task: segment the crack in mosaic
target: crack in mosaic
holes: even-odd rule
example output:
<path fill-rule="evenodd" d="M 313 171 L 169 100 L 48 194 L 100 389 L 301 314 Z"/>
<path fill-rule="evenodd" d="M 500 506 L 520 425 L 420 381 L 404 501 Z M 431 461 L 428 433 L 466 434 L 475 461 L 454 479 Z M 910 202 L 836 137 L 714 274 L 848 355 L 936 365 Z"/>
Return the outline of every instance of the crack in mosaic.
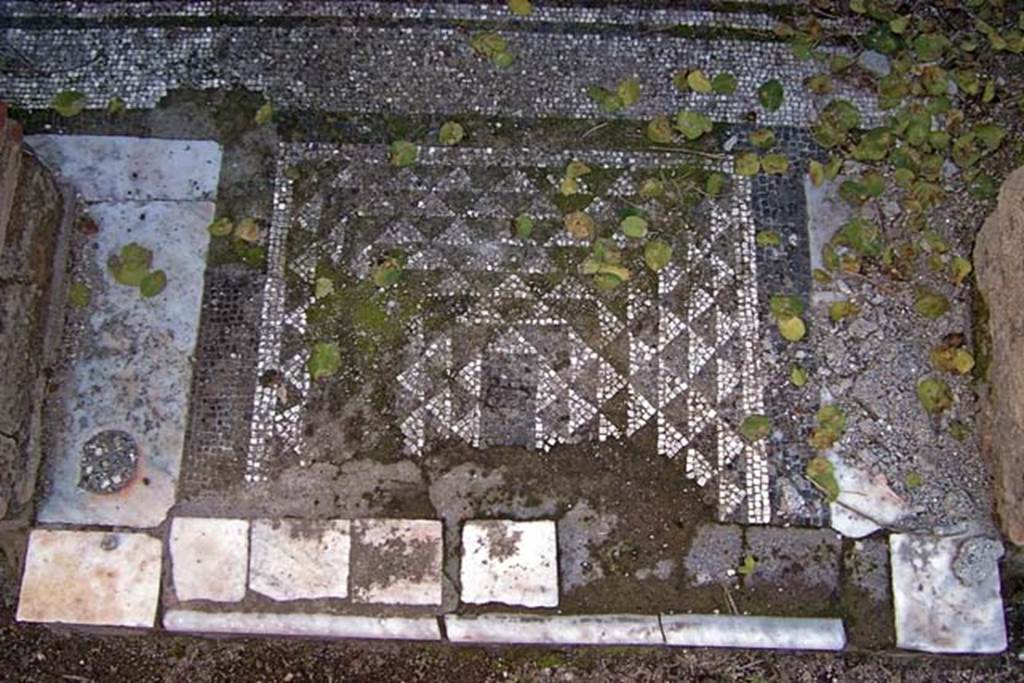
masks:
<path fill-rule="evenodd" d="M 581 250 L 561 228 L 539 243 L 512 238 L 507 229 L 512 216 L 525 211 L 538 220 L 560 222 L 558 209 L 549 198 L 555 171 L 574 157 L 531 150 L 423 148 L 417 166 L 399 171 L 389 166 L 383 146 L 297 144 L 284 146 L 278 162 L 257 375 L 280 375 L 290 389 L 284 399 L 276 386 L 257 386 L 246 479 L 262 482 L 273 457 L 303 462 L 303 415 L 311 384 L 307 368 L 308 344 L 289 344 L 287 338 L 306 339 L 316 265 L 325 260 L 364 281 L 381 255 L 400 250 L 407 254 L 406 270 L 444 313 L 415 316 L 407 326 L 403 365 L 388 380 L 394 395 L 393 408 L 405 451 L 418 456 L 450 438 L 478 447 L 517 446 L 552 452 L 561 444 L 618 440 L 627 445 L 648 429 L 661 456 L 686 458 L 686 474 L 702 485 L 716 485 L 719 517 L 755 523 L 770 522 L 769 473 L 764 446 L 743 442 L 735 428 L 743 415 L 763 410 L 761 369 L 754 345 L 758 336 L 756 264 L 749 181 L 737 177 L 729 198 L 709 203 L 705 225 L 683 231 L 673 263 L 653 279 L 653 288 L 629 283 L 623 308 L 612 307 L 573 271 L 551 288 L 559 250 Z M 601 223 L 613 222 L 620 206 L 637 199 L 637 182 L 645 171 L 693 161 L 682 155 L 594 151 L 573 155 L 586 163 L 618 171 L 606 192 L 597 194 L 587 210 Z M 318 164 L 316 188 L 299 200 L 289 169 L 302 162 Z M 655 221 L 669 225 L 686 219 L 649 201 L 642 205 Z M 314 239 L 294 240 L 302 232 Z"/>

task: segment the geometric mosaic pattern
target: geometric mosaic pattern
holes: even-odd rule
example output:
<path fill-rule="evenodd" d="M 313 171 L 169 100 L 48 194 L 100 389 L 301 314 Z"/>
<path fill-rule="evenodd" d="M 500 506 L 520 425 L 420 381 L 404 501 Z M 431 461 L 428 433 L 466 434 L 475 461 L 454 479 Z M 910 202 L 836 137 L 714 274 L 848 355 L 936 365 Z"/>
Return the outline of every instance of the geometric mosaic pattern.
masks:
<path fill-rule="evenodd" d="M 764 524 L 770 520 L 768 469 L 763 445 L 745 443 L 735 430 L 743 415 L 763 410 L 757 353 L 756 266 L 748 180 L 737 178 L 730 195 L 711 204 L 706 216 L 694 226 L 656 202 L 641 203 L 637 190 L 640 180 L 660 168 L 693 160 L 662 154 L 596 151 L 552 154 L 529 150 L 424 148 L 416 165 L 399 171 L 388 165 L 386 147 L 369 145 L 287 145 L 282 150 L 276 187 L 258 373 L 279 372 L 290 388 L 285 397 L 273 386 L 258 386 L 246 478 L 261 481 L 268 457 L 302 458 L 303 399 L 311 385 L 306 369 L 308 344 L 290 348 L 281 341 L 289 334 L 304 335 L 316 264 L 326 258 L 362 280 L 383 253 L 402 252 L 409 276 L 418 274 L 435 313 L 414 318 L 406 329 L 404 362 L 386 379 L 393 392 L 394 417 L 407 453 L 417 455 L 454 438 L 475 447 L 517 446 L 556 453 L 559 444 L 617 440 L 628 446 L 644 433 L 662 457 L 685 458 L 687 475 L 702 485 L 716 486 L 719 517 Z M 550 199 L 562 167 L 574 157 L 615 176 L 586 210 L 601 224 L 615 224 L 620 207 L 639 204 L 659 225 L 678 225 L 673 262 L 658 275 L 629 282 L 618 306 L 611 303 L 571 268 L 553 287 L 551 277 L 567 271 L 557 265 L 560 254 L 583 251 L 562 228 L 539 240 L 512 237 L 510 219 L 523 211 L 538 221 L 560 222 L 560 213 Z M 296 200 L 287 168 L 299 161 L 324 160 L 315 188 Z M 290 240 L 305 247 L 289 248 L 289 232 L 317 234 L 318 239 Z M 302 292 L 288 292 L 287 282 L 302 282 Z"/>

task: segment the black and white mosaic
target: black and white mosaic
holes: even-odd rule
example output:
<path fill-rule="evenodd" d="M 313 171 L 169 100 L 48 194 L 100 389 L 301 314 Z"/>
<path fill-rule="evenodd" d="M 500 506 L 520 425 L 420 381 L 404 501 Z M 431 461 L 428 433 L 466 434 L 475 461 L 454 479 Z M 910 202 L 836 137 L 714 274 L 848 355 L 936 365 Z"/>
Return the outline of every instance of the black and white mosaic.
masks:
<path fill-rule="evenodd" d="M 735 429 L 743 415 L 762 411 L 762 385 L 758 354 L 757 276 L 749 182 L 738 178 L 728 198 L 711 203 L 707 215 L 696 222 L 639 196 L 641 179 L 689 158 L 637 152 L 589 151 L 574 158 L 612 171 L 607 188 L 586 209 L 599 222 L 615 221 L 621 207 L 639 204 L 659 225 L 672 225 L 676 259 L 645 288 L 642 282 L 630 283 L 621 308 L 612 307 L 573 267 L 557 265 L 566 258 L 581 260 L 586 251 L 561 228 L 538 240 L 511 237 L 509 223 L 520 212 L 560 225 L 560 213 L 551 200 L 560 170 L 573 156 L 534 150 L 423 148 L 417 165 L 399 171 L 390 166 L 384 146 L 298 145 L 283 147 L 276 188 L 257 375 L 280 374 L 290 389 L 283 397 L 275 383 L 257 387 L 246 478 L 261 481 L 272 457 L 303 461 L 303 399 L 309 391 L 307 312 L 315 302 L 312 283 L 325 262 L 363 281 L 383 255 L 404 252 L 406 270 L 430 306 L 407 322 L 403 365 L 379 378 L 393 391 L 395 416 L 406 453 L 420 455 L 450 438 L 478 447 L 518 446 L 549 452 L 562 444 L 630 439 L 646 429 L 653 431 L 658 454 L 686 459 L 688 475 L 702 484 L 715 483 L 720 517 L 759 523 L 770 521 L 769 474 L 763 445 L 744 443 Z M 299 192 L 287 170 L 302 162 L 317 164 L 316 182 Z M 306 342 L 289 345 L 291 334 Z"/>

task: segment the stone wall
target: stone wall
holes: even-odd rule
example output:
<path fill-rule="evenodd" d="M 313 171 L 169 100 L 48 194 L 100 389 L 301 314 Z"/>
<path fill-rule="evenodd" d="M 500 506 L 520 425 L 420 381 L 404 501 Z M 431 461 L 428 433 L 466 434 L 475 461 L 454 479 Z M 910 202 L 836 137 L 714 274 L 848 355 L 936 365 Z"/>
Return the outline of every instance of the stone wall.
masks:
<path fill-rule="evenodd" d="M 1013 544 L 1024 545 L 1024 412 L 1024 167 L 1010 175 L 1001 189 L 996 209 L 986 221 L 977 238 L 974 254 L 978 285 L 988 309 L 991 358 L 986 387 L 982 395 L 984 406 L 979 424 L 982 447 L 993 462 L 996 508 L 1002 530 Z"/>
<path fill-rule="evenodd" d="M 49 366 L 54 362 L 63 314 L 63 276 L 66 251 L 66 231 L 63 226 L 70 213 L 64 195 L 51 173 L 22 147 L 21 125 L 7 117 L 7 107 L 0 103 L 0 379 L 0 524 L 7 528 L 24 524 L 29 520 L 40 455 L 41 409 Z"/>

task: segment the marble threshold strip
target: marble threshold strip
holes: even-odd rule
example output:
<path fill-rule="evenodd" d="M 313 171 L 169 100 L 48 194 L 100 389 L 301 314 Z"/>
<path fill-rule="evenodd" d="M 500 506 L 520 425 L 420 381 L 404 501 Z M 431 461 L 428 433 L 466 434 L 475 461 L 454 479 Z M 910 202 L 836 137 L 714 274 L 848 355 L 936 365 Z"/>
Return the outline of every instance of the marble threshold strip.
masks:
<path fill-rule="evenodd" d="M 643 615 L 621 614 L 593 615 L 533 615 L 497 613 L 474 616 L 448 615 L 440 617 L 381 617 L 308 613 L 214 612 L 174 609 L 164 613 L 163 624 L 168 631 L 200 634 L 211 634 L 440 641 L 463 644 L 621 645 L 652 645 L 834 651 L 842 650 L 847 642 L 842 619 L 717 615 Z"/>

